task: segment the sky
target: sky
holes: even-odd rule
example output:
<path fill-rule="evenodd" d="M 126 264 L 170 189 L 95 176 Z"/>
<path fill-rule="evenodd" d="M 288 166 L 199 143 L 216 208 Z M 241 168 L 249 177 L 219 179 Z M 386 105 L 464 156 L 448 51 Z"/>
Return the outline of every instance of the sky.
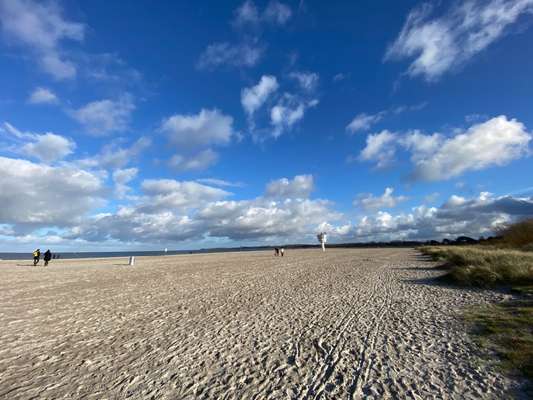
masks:
<path fill-rule="evenodd" d="M 501 225 L 533 216 L 533 191 L 531 145 L 533 126 L 533 0 L 400 1 L 200 1 L 60 1 L 0 0 L 0 251 L 30 251 L 37 247 L 65 251 L 151 250 L 316 243 L 316 234 L 325 230 L 331 243 L 491 236 Z"/>

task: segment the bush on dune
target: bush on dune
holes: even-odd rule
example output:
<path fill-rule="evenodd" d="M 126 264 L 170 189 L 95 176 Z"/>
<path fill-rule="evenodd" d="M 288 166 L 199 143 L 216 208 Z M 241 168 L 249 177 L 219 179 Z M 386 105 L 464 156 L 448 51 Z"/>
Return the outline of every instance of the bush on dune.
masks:
<path fill-rule="evenodd" d="M 498 233 L 503 239 L 502 244 L 508 247 L 529 251 L 533 251 L 533 217 L 532 219 L 528 219 L 506 226 L 500 229 Z"/>

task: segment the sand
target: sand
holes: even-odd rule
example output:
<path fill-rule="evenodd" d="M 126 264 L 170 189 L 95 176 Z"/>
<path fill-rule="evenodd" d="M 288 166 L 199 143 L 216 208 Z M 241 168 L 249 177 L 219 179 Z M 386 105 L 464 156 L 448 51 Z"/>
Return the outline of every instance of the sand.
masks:
<path fill-rule="evenodd" d="M 32 267 L 30 261 L 0 261 L 0 399 L 123 399 L 352 399 L 497 399 L 521 396 L 515 381 L 500 374 L 493 364 L 485 362 L 459 316 L 464 307 L 496 300 L 503 296 L 494 292 L 461 290 L 430 283 L 429 278 L 439 274 L 412 249 L 337 249 L 323 253 L 318 250 L 287 251 L 285 257 L 274 257 L 271 252 L 230 253 L 137 258 L 135 267 L 128 266 L 125 258 L 72 260 L 53 260 L 48 268 Z"/>

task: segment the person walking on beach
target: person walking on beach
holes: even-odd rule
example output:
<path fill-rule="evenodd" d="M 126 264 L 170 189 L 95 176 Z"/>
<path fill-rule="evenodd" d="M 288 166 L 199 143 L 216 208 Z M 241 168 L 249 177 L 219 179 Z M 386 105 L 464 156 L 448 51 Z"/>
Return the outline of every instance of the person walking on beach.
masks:
<path fill-rule="evenodd" d="M 274 248 L 274 254 L 275 256 L 279 256 L 279 248 L 275 247 L 277 248 Z"/>
<path fill-rule="evenodd" d="M 284 251 L 285 251 L 283 247 L 282 249 L 281 247 L 280 252 L 281 257 L 285 256 L 284 255 Z"/>
<path fill-rule="evenodd" d="M 40 259 L 40 249 L 36 249 L 33 253 L 33 264 L 35 267 L 38 263 Z"/>
<path fill-rule="evenodd" d="M 49 261 L 51 260 L 52 256 L 52 254 L 49 249 L 44 253 L 44 258 L 43 256 L 44 262 L 44 266 L 47 266 Z"/>

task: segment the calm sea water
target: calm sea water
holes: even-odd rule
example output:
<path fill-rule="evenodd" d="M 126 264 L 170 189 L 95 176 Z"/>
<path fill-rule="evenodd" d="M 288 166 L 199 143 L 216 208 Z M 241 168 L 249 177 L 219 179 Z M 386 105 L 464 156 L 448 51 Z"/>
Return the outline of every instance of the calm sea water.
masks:
<path fill-rule="evenodd" d="M 60 256 L 61 259 L 90 258 L 124 257 L 135 256 L 159 256 L 170 255 L 189 254 L 214 253 L 236 251 L 251 251 L 265 249 L 263 248 L 229 248 L 227 249 L 210 249 L 192 250 L 170 251 L 166 252 L 162 251 L 139 251 L 117 252 L 64 252 L 52 253 Z M 32 259 L 32 253 L 4 253 L 0 252 L 0 260 L 21 260 L 25 259 L 30 260 Z M 45 249 L 41 254 L 41 260 L 43 256 Z"/>

